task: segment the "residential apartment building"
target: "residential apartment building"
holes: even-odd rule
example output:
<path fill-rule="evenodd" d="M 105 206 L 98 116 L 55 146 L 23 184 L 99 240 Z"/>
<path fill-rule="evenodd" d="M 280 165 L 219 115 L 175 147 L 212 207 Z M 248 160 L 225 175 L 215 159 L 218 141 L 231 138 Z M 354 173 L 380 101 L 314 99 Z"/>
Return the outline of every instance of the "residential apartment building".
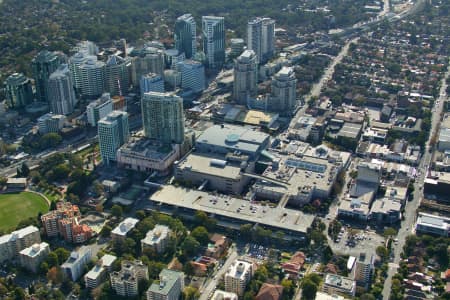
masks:
<path fill-rule="evenodd" d="M 214 69 L 220 69 L 223 65 L 225 61 L 225 30 L 224 19 L 223 17 L 207 16 L 202 16 L 202 28 L 203 50 L 206 56 L 207 64 L 208 67 Z"/>
<path fill-rule="evenodd" d="M 23 75 L 22 73 L 15 73 L 6 78 L 4 85 L 5 86 L 6 102 L 10 108 L 20 108 L 24 107 L 29 104 L 33 101 L 33 96 L 31 80 Z"/>
<path fill-rule="evenodd" d="M 84 276 L 85 286 L 90 289 L 93 289 L 99 286 L 105 279 L 107 274 L 112 271 L 112 265 L 117 258 L 116 256 L 105 254 L 99 259 L 94 267 Z"/>
<path fill-rule="evenodd" d="M 113 111 L 113 103 L 109 93 L 104 93 L 101 97 L 94 101 L 90 102 L 86 108 L 87 119 L 89 124 L 94 127 L 97 126 L 97 122 L 105 117 L 110 113 Z"/>
<path fill-rule="evenodd" d="M 351 296 L 355 296 L 356 290 L 356 282 L 346 277 L 341 276 L 334 274 L 326 274 L 323 286 L 322 291 L 329 294 L 338 294 Z"/>
<path fill-rule="evenodd" d="M 94 233 L 92 229 L 88 225 L 79 223 L 81 216 L 78 206 L 72 204 L 68 202 L 57 202 L 57 209 L 41 216 L 41 221 L 47 236 L 52 237 L 61 236 L 65 240 L 72 243 L 83 243 L 92 237 Z"/>
<path fill-rule="evenodd" d="M 41 242 L 40 234 L 38 228 L 34 226 L 29 226 L 22 229 L 14 231 L 9 234 L 4 235 L 0 237 L 0 262 L 3 262 L 7 260 L 11 260 L 17 257 L 22 250 L 31 246 L 37 243 Z"/>
<path fill-rule="evenodd" d="M 247 23 L 247 49 L 252 50 L 257 54 L 258 63 L 262 63 L 266 62 L 273 57 L 275 50 L 275 20 L 268 18 L 262 18 L 258 17 L 251 20 Z"/>
<path fill-rule="evenodd" d="M 211 296 L 211 300 L 238 300 L 238 296 L 234 293 L 224 291 L 220 290 L 215 290 L 215 291 L 212 297 Z"/>
<path fill-rule="evenodd" d="M 123 58 L 116 55 L 112 55 L 107 59 L 105 66 L 105 91 L 111 94 L 112 96 L 123 95 L 127 94 L 130 86 L 130 78 L 131 60 L 128 58 Z"/>
<path fill-rule="evenodd" d="M 69 69 L 71 73 L 74 85 L 75 91 L 79 94 L 81 94 L 82 83 L 81 72 L 80 66 L 84 64 L 88 59 L 96 60 L 98 58 L 93 54 L 89 54 L 88 51 L 79 51 L 69 58 L 68 63 Z"/>
<path fill-rule="evenodd" d="M 175 47 L 179 52 L 184 52 L 186 58 L 190 59 L 194 57 L 196 53 L 196 23 L 194 17 L 190 14 L 185 14 L 179 17 L 178 17 L 175 23 L 174 35 Z"/>
<path fill-rule="evenodd" d="M 205 76 L 205 70 L 203 64 L 199 62 L 192 60 L 185 60 L 177 65 L 181 74 L 182 79 L 181 84 L 182 89 L 191 91 L 195 93 L 198 93 L 204 90 L 206 85 Z"/>
<path fill-rule="evenodd" d="M 24 268 L 34 273 L 38 272 L 40 266 L 42 262 L 43 262 L 50 252 L 49 244 L 44 242 L 40 243 L 37 243 L 27 248 L 26 248 L 19 252 L 19 257 L 20 265 Z"/>
<path fill-rule="evenodd" d="M 159 284 L 153 283 L 147 291 L 147 300 L 177 300 L 179 299 L 184 288 L 184 273 L 167 269 L 163 269 L 159 275 Z"/>
<path fill-rule="evenodd" d="M 272 111 L 278 112 L 283 115 L 289 115 L 293 113 L 297 104 L 297 94 L 296 96 L 297 80 L 293 68 L 289 67 L 284 67 L 273 77 L 271 87 L 271 95 L 269 99 L 269 110 Z"/>
<path fill-rule="evenodd" d="M 64 274 L 73 281 L 77 281 L 83 273 L 85 267 L 92 258 L 92 249 L 88 246 L 82 246 L 77 250 L 71 252 L 70 257 L 60 266 Z"/>
<path fill-rule="evenodd" d="M 76 68 L 80 76 L 79 84 L 80 82 L 80 91 L 81 97 L 89 99 L 94 99 L 99 96 L 104 92 L 105 86 L 105 63 L 101 61 L 98 61 L 96 57 L 89 56 L 87 59 L 85 59 L 79 67 Z"/>
<path fill-rule="evenodd" d="M 43 102 L 48 102 L 48 81 L 51 74 L 57 70 L 59 66 L 63 63 L 62 57 L 55 52 L 50 52 L 45 50 L 38 53 L 33 59 L 31 63 L 31 67 L 33 75 L 35 81 L 36 95 L 37 100 Z"/>
<path fill-rule="evenodd" d="M 136 225 L 139 221 L 138 219 L 128 217 L 124 220 L 117 226 L 111 231 L 111 237 L 113 241 L 124 241 L 128 232 L 132 230 Z"/>
<path fill-rule="evenodd" d="M 141 248 L 143 252 L 147 249 L 153 249 L 157 253 L 163 253 L 167 247 L 170 237 L 171 230 L 167 226 L 157 224 L 152 230 L 148 231 L 145 238 L 141 240 Z"/>
<path fill-rule="evenodd" d="M 48 80 L 48 100 L 50 107 L 50 111 L 55 114 L 67 115 L 72 113 L 77 102 L 74 88 L 74 84 L 69 68 L 67 64 L 61 64 L 56 71 L 51 74 Z"/>
<path fill-rule="evenodd" d="M 129 136 L 128 113 L 121 111 L 113 111 L 104 118 L 98 122 L 98 135 L 100 151 L 101 156 L 104 163 L 109 164 L 110 161 L 116 161 L 117 150 L 125 143 L 128 142 Z"/>
<path fill-rule="evenodd" d="M 148 267 L 138 260 L 133 261 L 122 261 L 121 270 L 118 272 L 114 272 L 110 274 L 111 286 L 117 295 L 124 297 L 134 297 L 138 295 L 138 284 L 140 280 L 145 279 L 149 280 Z"/>
<path fill-rule="evenodd" d="M 63 115 L 50 113 L 46 113 L 46 114 L 38 118 L 37 121 L 39 129 L 39 133 L 43 134 L 52 133 L 58 133 L 64 126 L 66 119 L 67 118 Z"/>
<path fill-rule="evenodd" d="M 184 140 L 184 123 L 185 121 L 183 107 L 183 99 L 172 93 L 164 93 L 150 92 L 144 94 L 141 101 L 144 133 L 146 137 L 164 142 L 165 143 L 174 143 L 181 144 Z"/>
<path fill-rule="evenodd" d="M 164 47 L 160 48 L 152 46 L 146 46 L 143 48 L 132 52 L 133 55 L 131 63 L 131 74 L 132 82 L 133 86 L 139 86 L 141 77 L 146 74 L 153 73 L 164 77 L 164 68 L 165 64 L 164 59 Z"/>
<path fill-rule="evenodd" d="M 225 275 L 225 291 L 234 293 L 241 297 L 243 296 L 246 286 L 253 276 L 254 270 L 253 264 L 249 262 L 241 260 L 236 260 L 228 269 Z"/>
<path fill-rule="evenodd" d="M 253 50 L 246 50 L 235 60 L 234 67 L 234 75 L 233 96 L 234 100 L 239 104 L 243 105 L 247 105 L 248 98 L 257 96 L 258 65 L 257 56 Z"/>
<path fill-rule="evenodd" d="M 360 253 L 358 257 L 350 256 L 348 262 L 347 266 L 349 267 L 351 273 L 350 273 L 349 277 L 356 281 L 357 285 L 367 290 L 371 283 L 374 272 L 375 266 L 374 267 L 375 261 L 375 255 L 370 255 L 366 253 Z"/>
<path fill-rule="evenodd" d="M 149 92 L 158 92 L 163 93 L 164 91 L 164 82 L 163 78 L 159 75 L 155 73 L 147 73 L 149 74 L 142 75 L 140 81 L 140 92 L 141 96 Z"/>

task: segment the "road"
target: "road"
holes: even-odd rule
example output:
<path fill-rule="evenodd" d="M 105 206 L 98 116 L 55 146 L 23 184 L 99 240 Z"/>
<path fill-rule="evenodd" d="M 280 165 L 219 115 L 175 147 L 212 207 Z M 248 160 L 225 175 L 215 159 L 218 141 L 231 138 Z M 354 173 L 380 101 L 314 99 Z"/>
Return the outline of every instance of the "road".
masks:
<path fill-rule="evenodd" d="M 233 247 L 230 254 L 225 262 L 222 267 L 218 271 L 214 277 L 214 278 L 210 280 L 206 287 L 200 290 L 201 295 L 199 299 L 200 300 L 208 300 L 213 292 L 217 285 L 217 283 L 220 279 L 226 272 L 234 261 L 238 258 L 238 254 L 234 245 Z"/>
<path fill-rule="evenodd" d="M 15 163 L 1 170 L 0 171 L 0 176 L 5 177 L 11 177 L 15 176 L 17 172 L 17 168 L 21 166 L 24 162 L 30 167 L 38 165 L 43 161 L 51 155 L 46 155 L 43 157 L 39 158 L 31 156 L 25 159 Z M 85 137 L 73 145 L 61 146 L 49 152 L 50 153 L 65 153 L 70 152 L 78 147 L 87 143 L 92 143 L 97 141 L 97 138 L 93 137 Z"/>
<path fill-rule="evenodd" d="M 313 97 L 318 97 L 323 87 L 331 78 L 334 72 L 335 66 L 341 62 L 344 57 L 348 54 L 349 47 L 351 43 L 356 42 L 360 38 L 355 38 L 346 42 L 346 43 L 337 56 L 335 57 L 327 68 L 319 81 L 313 85 L 310 92 L 305 98 L 303 107 L 298 110 L 294 117 L 293 117 L 289 126 L 289 129 L 294 128 L 295 125 L 300 117 L 304 115 L 307 108 L 307 102 Z"/>
<path fill-rule="evenodd" d="M 397 236 L 398 242 L 393 248 L 394 250 L 394 258 L 393 262 L 389 264 L 388 274 L 384 284 L 383 295 L 383 300 L 388 300 L 390 294 L 392 282 L 392 277 L 397 273 L 398 265 L 401 259 L 400 255 L 404 246 L 406 237 L 412 233 L 412 229 L 415 223 L 416 213 L 423 195 L 423 191 L 422 188 L 424 180 L 427 174 L 427 168 L 430 164 L 432 158 L 432 154 L 429 150 L 430 146 L 430 142 L 435 132 L 438 133 L 441 117 L 444 107 L 444 103 L 447 99 L 446 91 L 447 87 L 446 80 L 450 74 L 450 66 L 441 83 L 440 95 L 438 99 L 435 103 L 435 111 L 432 115 L 432 121 L 429 139 L 428 139 L 420 165 L 419 164 L 420 176 L 416 180 L 414 186 L 415 187 L 413 200 L 411 202 L 407 203 L 404 214 L 404 221 L 402 221 L 400 229 Z"/>

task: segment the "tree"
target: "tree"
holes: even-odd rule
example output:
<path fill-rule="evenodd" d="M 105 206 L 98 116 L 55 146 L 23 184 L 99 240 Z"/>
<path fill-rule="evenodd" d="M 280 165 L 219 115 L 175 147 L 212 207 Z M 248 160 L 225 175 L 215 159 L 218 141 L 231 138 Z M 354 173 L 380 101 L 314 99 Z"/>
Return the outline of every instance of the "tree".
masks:
<path fill-rule="evenodd" d="M 104 191 L 104 188 L 102 184 L 97 180 L 96 179 L 93 183 L 93 191 L 97 197 L 102 195 Z"/>
<path fill-rule="evenodd" d="M 62 271 L 59 266 L 55 266 L 51 268 L 50 268 L 47 274 L 47 279 L 53 283 L 54 284 L 58 284 L 62 283 L 63 279 L 63 275 Z"/>
<path fill-rule="evenodd" d="M 198 226 L 191 232 L 191 236 L 195 238 L 200 244 L 204 245 L 208 243 L 209 239 L 209 234 L 206 228 L 202 226 Z"/>
<path fill-rule="evenodd" d="M 288 279 L 284 279 L 281 281 L 281 285 L 283 286 L 283 299 L 292 299 L 294 295 L 295 291 L 294 281 Z"/>
<path fill-rule="evenodd" d="M 6 184 L 8 180 L 8 178 L 1 176 L 0 177 L 0 188 L 3 188 Z"/>
<path fill-rule="evenodd" d="M 137 210 L 136 212 L 136 216 L 139 220 L 143 220 L 146 216 L 145 211 L 141 210 Z"/>
<path fill-rule="evenodd" d="M 398 232 L 394 229 L 395 228 L 389 227 L 384 230 L 383 235 L 385 238 L 395 236 L 397 233 Z"/>
<path fill-rule="evenodd" d="M 189 286 L 185 288 L 183 292 L 183 299 L 186 300 L 194 300 L 199 298 L 200 296 L 200 294 L 197 288 L 190 286 Z"/>
<path fill-rule="evenodd" d="M 30 170 L 27 164 L 25 162 L 23 163 L 22 163 L 21 167 L 18 169 L 17 174 L 18 177 L 28 177 L 29 173 L 30 175 Z"/>
<path fill-rule="evenodd" d="M 208 217 L 206 213 L 202 211 L 196 211 L 194 218 L 195 222 L 199 225 L 206 227 L 209 230 L 214 230 L 215 227 L 217 222 L 213 219 L 209 217 Z"/>
<path fill-rule="evenodd" d="M 193 266 L 191 262 L 192 261 L 190 261 L 186 262 L 183 266 L 183 272 L 188 276 L 193 276 L 195 271 Z"/>
<path fill-rule="evenodd" d="M 46 261 L 47 265 L 51 268 L 59 265 L 59 262 L 57 254 L 54 252 L 50 252 L 45 261 Z"/>
<path fill-rule="evenodd" d="M 44 263 L 43 261 L 39 267 L 39 273 L 44 274 L 44 275 L 47 274 L 48 270 L 49 270 L 49 266 L 48 263 L 44 261 Z"/>
<path fill-rule="evenodd" d="M 106 224 L 102 229 L 101 228 L 100 235 L 103 237 L 109 237 L 112 230 L 112 227 Z"/>
<path fill-rule="evenodd" d="M 70 255 L 70 252 L 64 248 L 60 248 L 62 247 L 58 248 L 53 252 L 57 255 L 58 259 L 58 262 L 62 263 L 63 262 L 67 260 Z"/>
<path fill-rule="evenodd" d="M 14 299 L 17 300 L 24 300 L 26 299 L 24 290 L 22 288 L 18 287 L 17 286 L 14 290 Z"/>
<path fill-rule="evenodd" d="M 123 212 L 123 210 L 121 206 L 119 205 L 113 205 L 111 209 L 111 212 L 114 217 L 119 218 L 122 216 Z"/>
<path fill-rule="evenodd" d="M 200 247 L 200 243 L 193 237 L 192 236 L 188 236 L 183 242 L 181 246 L 181 248 L 183 252 L 186 256 L 191 256 L 197 253 Z"/>
<path fill-rule="evenodd" d="M 244 224 L 240 226 L 240 235 L 244 238 L 249 238 L 251 237 L 251 233 L 253 228 L 253 225 L 251 224 Z"/>
<path fill-rule="evenodd" d="M 145 234 L 149 231 L 153 229 L 155 226 L 154 220 L 152 218 L 148 217 L 143 219 L 137 224 L 136 228 L 142 233 Z"/>
<path fill-rule="evenodd" d="M 382 246 L 379 246 L 376 248 L 376 252 L 377 254 L 383 261 L 386 260 L 389 254 L 388 249 L 386 247 Z"/>
<path fill-rule="evenodd" d="M 369 293 L 367 293 L 362 295 L 361 294 L 360 300 L 376 300 L 376 297 L 373 295 Z"/>
<path fill-rule="evenodd" d="M 315 283 L 308 279 L 304 279 L 302 283 L 302 298 L 307 299 L 315 299 L 316 294 L 318 289 L 318 287 Z"/>
<path fill-rule="evenodd" d="M 62 138 L 59 134 L 55 133 L 47 133 L 40 138 L 39 143 L 39 148 L 42 149 L 52 148 L 57 146 L 58 145 L 62 142 Z"/>

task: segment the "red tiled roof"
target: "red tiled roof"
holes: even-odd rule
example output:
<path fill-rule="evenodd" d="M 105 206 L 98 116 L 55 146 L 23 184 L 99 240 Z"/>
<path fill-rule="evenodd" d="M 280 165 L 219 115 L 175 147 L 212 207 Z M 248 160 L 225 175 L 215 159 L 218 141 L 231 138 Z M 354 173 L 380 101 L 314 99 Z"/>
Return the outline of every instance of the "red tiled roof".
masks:
<path fill-rule="evenodd" d="M 264 283 L 261 287 L 256 297 L 256 300 L 277 300 L 281 299 L 282 294 L 283 290 L 283 286 L 279 285 L 275 285 L 266 283 Z"/>

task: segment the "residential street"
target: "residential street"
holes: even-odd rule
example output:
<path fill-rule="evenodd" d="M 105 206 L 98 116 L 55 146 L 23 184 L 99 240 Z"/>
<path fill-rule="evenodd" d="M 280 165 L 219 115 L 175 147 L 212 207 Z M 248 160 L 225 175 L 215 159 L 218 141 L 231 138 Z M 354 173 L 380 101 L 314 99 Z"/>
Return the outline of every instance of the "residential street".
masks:
<path fill-rule="evenodd" d="M 404 246 L 406 237 L 410 234 L 415 222 L 416 213 L 423 195 L 423 189 L 422 191 L 423 182 L 427 173 L 427 169 L 431 161 L 432 155 L 429 150 L 431 138 L 435 132 L 438 132 L 441 119 L 441 115 L 444 107 L 444 103 L 447 99 L 446 89 L 447 87 L 446 80 L 450 74 L 450 69 L 449 69 L 442 80 L 439 99 L 435 103 L 436 110 L 432 115 L 432 121 L 429 139 L 426 144 L 426 148 L 419 167 L 420 173 L 420 177 L 416 178 L 414 187 L 415 187 L 413 200 L 406 205 L 404 216 L 404 220 L 401 224 L 401 227 L 397 236 L 398 240 L 397 245 L 394 245 L 394 253 L 395 255 L 394 262 L 389 265 L 388 275 L 385 282 L 383 292 L 383 299 L 388 300 L 390 294 L 392 282 L 392 277 L 396 274 L 399 263 L 401 259 L 400 255 Z"/>

